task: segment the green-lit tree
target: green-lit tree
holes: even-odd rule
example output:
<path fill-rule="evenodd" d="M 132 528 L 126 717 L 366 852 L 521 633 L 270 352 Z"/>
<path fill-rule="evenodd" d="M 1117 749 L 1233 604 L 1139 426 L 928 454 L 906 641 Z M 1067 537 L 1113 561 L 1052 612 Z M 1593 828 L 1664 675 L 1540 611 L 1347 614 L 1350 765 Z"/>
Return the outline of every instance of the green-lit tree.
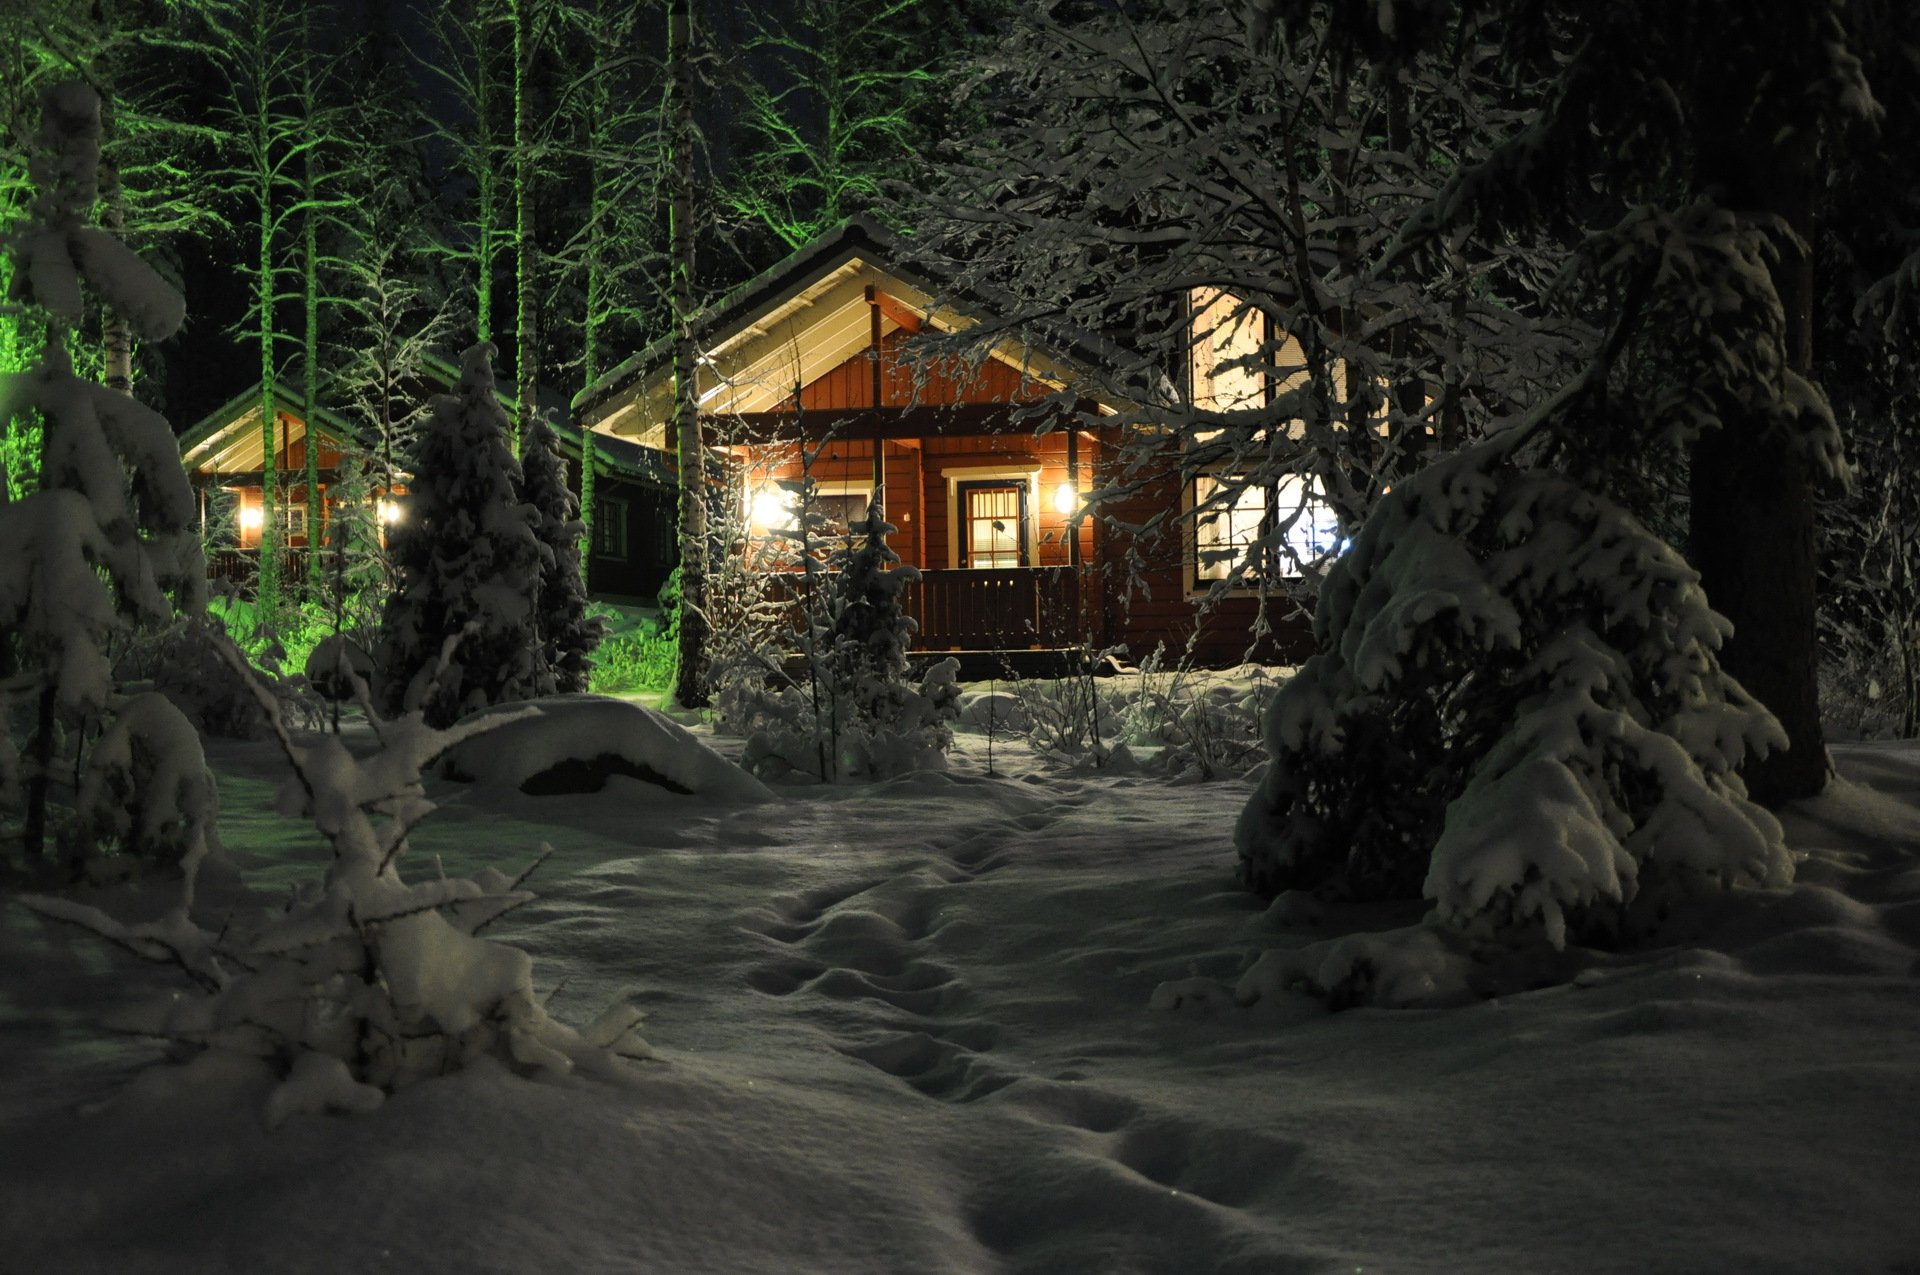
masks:
<path fill-rule="evenodd" d="M 961 8 L 926 0 L 887 0 L 878 4 L 847 0 L 797 0 L 784 11 L 752 9 L 752 33 L 737 59 L 733 87 L 740 96 L 737 174 L 722 188 L 721 197 L 734 216 L 769 229 L 787 249 L 800 247 L 852 214 L 871 210 L 880 201 L 883 180 L 901 173 L 930 140 L 921 103 L 936 80 L 932 69 L 945 31 L 941 18 Z"/>
<path fill-rule="evenodd" d="M 584 526 L 579 517 L 579 501 L 566 484 L 565 463 L 559 452 L 558 440 L 544 413 L 529 418 L 521 436 L 522 496 L 537 516 L 536 533 L 548 552 L 542 558 L 535 608 L 535 625 L 556 691 L 567 694 L 587 691 L 593 652 L 605 634 L 605 621 L 587 614 L 588 599 L 581 566 Z"/>
<path fill-rule="evenodd" d="M 578 382 L 590 384 L 627 352 L 645 345 L 645 333 L 663 330 L 668 315 L 667 236 L 663 210 L 666 119 L 662 98 L 664 59 L 656 54 L 659 12 L 611 0 L 564 9 L 571 47 L 579 50 L 580 73 L 557 91 L 554 111 L 556 167 L 580 194 L 573 230 L 547 254 L 555 285 L 553 293 L 569 300 L 571 312 L 548 326 L 568 323 L 576 335 Z M 590 543 L 599 468 L 592 434 L 584 438 L 580 477 L 580 516 Z"/>
<path fill-rule="evenodd" d="M 451 107 L 451 118 L 436 114 L 431 121 L 436 142 L 450 155 L 450 168 L 473 183 L 457 214 L 450 219 L 449 236 L 442 250 L 466 281 L 461 291 L 472 290 L 472 328 L 480 342 L 493 341 L 502 253 L 511 249 L 510 202 L 513 193 L 502 186 L 512 149 L 510 54 L 502 52 L 505 0 L 463 0 L 431 9 L 429 41 L 415 56 L 422 74 L 436 81 Z"/>

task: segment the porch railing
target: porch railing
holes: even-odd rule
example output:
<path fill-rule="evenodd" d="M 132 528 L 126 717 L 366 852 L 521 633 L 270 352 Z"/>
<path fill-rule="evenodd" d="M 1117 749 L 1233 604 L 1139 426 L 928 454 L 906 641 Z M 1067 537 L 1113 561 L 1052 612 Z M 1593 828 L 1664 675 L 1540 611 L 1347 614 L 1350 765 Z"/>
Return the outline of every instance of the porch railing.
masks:
<path fill-rule="evenodd" d="M 256 548 L 217 547 L 205 550 L 209 582 L 227 582 L 243 589 L 251 589 L 257 582 L 260 564 L 260 550 Z M 283 551 L 281 558 L 282 581 L 289 584 L 303 583 L 307 574 L 307 557 L 305 551 Z"/>
<path fill-rule="evenodd" d="M 1083 615 L 1081 568 L 1072 567 L 928 570 L 902 593 L 905 608 L 918 624 L 915 649 L 1012 650 L 1069 647 L 1086 639 L 1088 622 L 1097 623 L 1099 617 Z M 799 606 L 797 573 L 770 573 L 773 584 Z"/>

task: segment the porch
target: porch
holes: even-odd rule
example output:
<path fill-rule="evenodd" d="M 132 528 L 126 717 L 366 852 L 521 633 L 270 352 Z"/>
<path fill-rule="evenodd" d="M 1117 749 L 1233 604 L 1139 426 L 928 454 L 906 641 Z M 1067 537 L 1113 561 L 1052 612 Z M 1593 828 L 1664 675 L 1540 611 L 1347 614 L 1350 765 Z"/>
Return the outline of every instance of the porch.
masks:
<path fill-rule="evenodd" d="M 205 552 L 208 582 L 213 586 L 226 585 L 250 596 L 258 581 L 261 551 L 257 546 L 249 547 L 209 547 Z M 304 549 L 288 549 L 281 552 L 281 577 L 283 582 L 290 585 L 303 584 L 307 577 L 308 555 Z"/>
<path fill-rule="evenodd" d="M 902 594 L 903 606 L 919 627 L 912 645 L 916 652 L 974 652 L 987 653 L 1052 652 L 1089 643 L 1101 646 L 1107 639 L 1105 609 L 1099 605 L 1095 572 L 1086 565 L 1061 566 L 940 569 L 922 571 L 920 580 L 907 586 Z M 769 582 L 797 605 L 800 577 L 796 572 L 769 572 Z"/>

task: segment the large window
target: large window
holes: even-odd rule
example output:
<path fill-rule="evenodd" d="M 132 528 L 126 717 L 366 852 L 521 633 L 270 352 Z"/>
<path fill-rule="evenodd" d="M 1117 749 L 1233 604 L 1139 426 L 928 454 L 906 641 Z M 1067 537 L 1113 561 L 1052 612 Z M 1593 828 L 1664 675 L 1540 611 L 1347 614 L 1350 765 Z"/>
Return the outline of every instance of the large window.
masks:
<path fill-rule="evenodd" d="M 1344 548 L 1336 516 L 1305 479 L 1291 475 L 1266 483 L 1250 482 L 1242 475 L 1197 475 L 1190 489 L 1194 513 L 1195 585 L 1234 578 L 1236 566 L 1247 583 L 1300 576 L 1306 568 L 1324 563 Z"/>

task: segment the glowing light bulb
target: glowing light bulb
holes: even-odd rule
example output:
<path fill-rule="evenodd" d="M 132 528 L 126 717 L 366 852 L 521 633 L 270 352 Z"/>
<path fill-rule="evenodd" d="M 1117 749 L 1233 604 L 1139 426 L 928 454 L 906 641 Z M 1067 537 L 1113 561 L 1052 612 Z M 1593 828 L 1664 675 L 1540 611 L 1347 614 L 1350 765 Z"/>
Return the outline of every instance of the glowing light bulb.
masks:
<path fill-rule="evenodd" d="M 756 489 L 749 504 L 752 524 L 762 528 L 776 529 L 785 525 L 792 513 L 794 498 L 792 493 L 774 484 Z"/>
<path fill-rule="evenodd" d="M 401 520 L 402 514 L 401 506 L 397 502 L 388 500 L 379 501 L 378 514 L 379 521 L 383 524 L 392 525 Z"/>
<path fill-rule="evenodd" d="M 1070 515 L 1077 509 L 1079 502 L 1077 490 L 1072 483 L 1062 483 L 1055 489 L 1053 501 L 1056 511 L 1062 515 Z"/>
<path fill-rule="evenodd" d="M 263 509 L 259 506 L 248 505 L 241 508 L 238 515 L 239 524 L 243 530 L 256 531 L 263 527 L 264 518 Z"/>

